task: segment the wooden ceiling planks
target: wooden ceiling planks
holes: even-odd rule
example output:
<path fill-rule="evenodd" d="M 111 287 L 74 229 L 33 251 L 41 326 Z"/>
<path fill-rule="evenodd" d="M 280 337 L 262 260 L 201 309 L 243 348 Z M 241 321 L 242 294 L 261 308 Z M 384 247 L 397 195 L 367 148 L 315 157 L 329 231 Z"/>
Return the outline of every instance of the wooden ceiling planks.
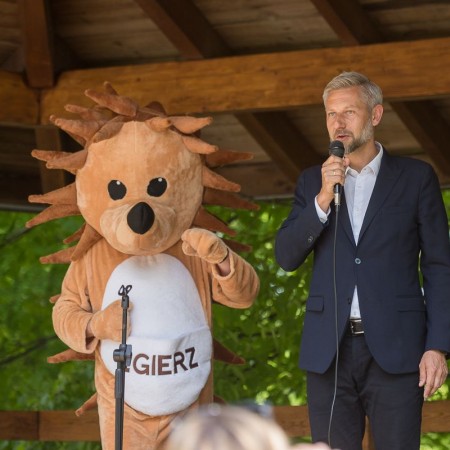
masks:
<path fill-rule="evenodd" d="M 48 114 L 66 115 L 63 106 L 67 103 L 91 104 L 82 94 L 85 88 L 99 88 L 108 79 L 122 94 L 137 97 L 142 104 L 154 99 L 163 102 L 170 113 L 213 114 L 215 121 L 204 133 L 235 149 L 255 151 L 255 159 L 232 168 L 233 175 L 244 181 L 243 191 L 255 196 L 287 196 L 293 180 L 301 169 L 326 155 L 328 141 L 321 102 L 322 89 L 331 77 L 343 70 L 360 70 L 382 86 L 387 102 L 385 115 L 376 135 L 392 152 L 430 160 L 439 171 L 442 185 L 450 184 L 449 165 L 446 146 L 450 131 L 450 73 L 449 68 L 450 2 L 442 0 L 366 0 L 339 2 L 327 0 L 175 0 L 169 2 L 162 0 L 0 0 L 0 139 L 3 132 L 48 122 Z M 10 159 L 18 164 L 0 168 L 0 177 L 26 183 L 34 177 L 21 178 L 21 169 L 32 170 L 33 165 L 19 156 L 32 149 L 13 147 L 19 157 Z M 6 141 L 0 144 L 0 162 L 11 156 Z M 18 145 L 27 145 L 19 138 Z"/>
<path fill-rule="evenodd" d="M 175 0 L 169 3 L 162 0 L 135 0 L 137 2 L 187 59 L 191 58 L 208 58 L 225 56 L 233 53 L 231 49 L 205 18 L 195 4 L 188 0 Z M 283 113 L 279 112 L 271 113 L 241 113 L 235 116 L 241 124 L 282 171 L 292 181 L 296 180 L 301 170 L 309 165 L 301 162 L 318 161 L 314 150 Z M 312 155 L 308 158 L 297 157 L 304 152 L 298 152 L 298 147 Z"/>
<path fill-rule="evenodd" d="M 200 59 L 218 56 L 223 56 L 231 53 L 230 49 L 222 38 L 208 22 L 194 3 L 189 0 L 172 0 L 169 2 L 162 0 L 135 0 L 135 1 L 181 54 L 184 59 Z"/>
<path fill-rule="evenodd" d="M 54 22 L 55 34 L 67 44 L 79 58 L 82 63 L 78 68 L 146 63 L 156 61 L 175 60 L 179 59 L 179 52 L 151 20 L 143 10 L 132 0 L 51 0 L 50 5 Z"/>

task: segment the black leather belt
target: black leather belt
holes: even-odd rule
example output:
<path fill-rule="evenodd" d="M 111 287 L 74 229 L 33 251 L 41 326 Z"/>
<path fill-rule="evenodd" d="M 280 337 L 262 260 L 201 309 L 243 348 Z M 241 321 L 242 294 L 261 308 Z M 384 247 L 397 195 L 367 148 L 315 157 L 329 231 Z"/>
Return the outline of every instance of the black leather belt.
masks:
<path fill-rule="evenodd" d="M 362 321 L 361 319 L 350 319 L 349 322 L 349 331 L 351 335 L 360 335 L 364 334 L 364 330 L 363 326 Z"/>

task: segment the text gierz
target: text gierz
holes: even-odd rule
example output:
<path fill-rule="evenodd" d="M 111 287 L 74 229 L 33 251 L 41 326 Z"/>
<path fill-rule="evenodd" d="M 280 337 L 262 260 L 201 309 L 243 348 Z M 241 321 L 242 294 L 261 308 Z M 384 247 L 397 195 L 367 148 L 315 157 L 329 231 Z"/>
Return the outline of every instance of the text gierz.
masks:
<path fill-rule="evenodd" d="M 191 370 L 199 366 L 198 362 L 194 362 L 195 352 L 195 347 L 190 347 L 182 351 L 178 351 L 173 354 L 161 355 L 148 355 L 144 353 L 140 353 L 133 357 L 131 367 L 126 369 L 127 373 L 132 369 L 136 374 L 153 376 L 172 375 L 177 374 L 178 372 Z"/>

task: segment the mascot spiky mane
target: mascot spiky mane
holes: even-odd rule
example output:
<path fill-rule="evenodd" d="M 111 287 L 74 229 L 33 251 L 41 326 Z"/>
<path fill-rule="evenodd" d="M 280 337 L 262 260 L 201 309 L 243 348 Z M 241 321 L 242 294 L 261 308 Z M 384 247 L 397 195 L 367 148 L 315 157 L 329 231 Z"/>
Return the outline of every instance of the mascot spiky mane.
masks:
<path fill-rule="evenodd" d="M 66 244 L 77 243 L 40 260 L 45 263 L 70 263 L 59 295 L 53 298 L 53 322 L 56 333 L 69 347 L 67 351 L 49 358 L 50 362 L 95 358 L 95 374 L 96 394 L 78 410 L 79 414 L 98 403 L 103 449 L 114 449 L 114 369 L 111 353 L 120 340 L 122 314 L 117 294 L 119 285 L 132 285 L 128 340 L 133 344 L 133 360 L 128 373 L 125 397 L 124 449 L 156 449 L 163 445 L 174 417 L 199 404 L 212 401 L 212 381 L 211 360 L 215 356 L 229 361 L 236 357 L 211 339 L 211 302 L 215 301 L 234 308 L 243 308 L 251 305 L 259 290 L 259 281 L 252 267 L 235 252 L 249 248 L 234 241 L 221 239 L 216 233 L 235 234 L 223 221 L 208 212 L 202 205 L 214 204 L 234 208 L 254 209 L 255 205 L 236 195 L 241 187 L 216 173 L 213 168 L 251 157 L 248 153 L 221 150 L 199 138 L 199 131 L 212 120 L 187 116 L 167 116 L 161 105 L 154 103 L 142 108 L 132 99 L 118 95 L 109 83 L 105 83 L 105 93 L 88 90 L 84 93 L 96 103 L 92 108 L 69 105 L 65 109 L 81 117 L 76 120 L 51 117 L 52 122 L 73 137 L 84 148 L 74 153 L 57 151 L 33 150 L 33 156 L 44 161 L 49 169 L 63 169 L 75 175 L 75 183 L 42 195 L 31 195 L 29 201 L 50 205 L 27 224 L 33 226 L 55 219 L 79 214 L 86 220 L 81 229 L 65 240 Z"/>

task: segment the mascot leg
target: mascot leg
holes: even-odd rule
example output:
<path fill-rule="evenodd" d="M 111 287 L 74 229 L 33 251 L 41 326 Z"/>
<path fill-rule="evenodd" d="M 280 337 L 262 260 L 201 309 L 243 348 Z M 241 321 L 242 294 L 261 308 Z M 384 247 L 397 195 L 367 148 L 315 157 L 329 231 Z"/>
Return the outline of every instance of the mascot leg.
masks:
<path fill-rule="evenodd" d="M 154 417 L 142 414 L 134 410 L 125 404 L 123 432 L 123 450 L 163 450 L 165 442 L 170 432 L 172 420 L 180 415 L 184 415 L 185 411 L 177 414 L 158 416 Z M 98 396 L 98 409 L 100 425 L 102 450 L 115 450 L 115 402 Z"/>

